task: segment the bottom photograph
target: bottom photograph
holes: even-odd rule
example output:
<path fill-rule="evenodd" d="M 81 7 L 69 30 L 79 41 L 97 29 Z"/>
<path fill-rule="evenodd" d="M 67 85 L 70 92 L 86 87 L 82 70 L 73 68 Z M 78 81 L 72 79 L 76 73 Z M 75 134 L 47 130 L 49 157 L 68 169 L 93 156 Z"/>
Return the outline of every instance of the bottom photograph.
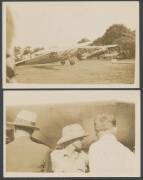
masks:
<path fill-rule="evenodd" d="M 39 91 L 28 90 L 24 91 L 20 90 L 15 91 L 7 90 L 4 93 L 3 115 L 4 113 L 3 130 L 4 134 L 3 145 L 4 151 L 3 165 L 4 177 L 140 177 L 140 120 L 140 92 L 136 90 L 116 90 L 112 91 L 108 90 L 57 90 L 53 91 L 49 90 L 37 90 Z"/>

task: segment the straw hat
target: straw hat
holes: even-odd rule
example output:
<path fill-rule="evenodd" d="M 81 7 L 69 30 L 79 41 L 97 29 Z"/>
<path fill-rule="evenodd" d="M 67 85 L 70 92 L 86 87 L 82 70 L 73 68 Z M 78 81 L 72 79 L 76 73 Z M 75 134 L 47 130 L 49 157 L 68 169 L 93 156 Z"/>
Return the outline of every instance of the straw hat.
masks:
<path fill-rule="evenodd" d="M 80 124 L 70 124 L 72 125 L 68 125 L 63 128 L 62 132 L 62 136 L 58 142 L 57 143 L 58 145 L 66 142 L 72 140 L 79 138 L 81 138 L 89 135 L 86 133 L 85 132 L 83 128 L 82 128 Z"/>
<path fill-rule="evenodd" d="M 37 114 L 34 112 L 29 111 L 25 110 L 23 110 L 18 113 L 14 122 L 7 122 L 7 124 L 17 126 L 27 127 L 33 129 L 38 129 L 40 128 L 36 127 Z"/>

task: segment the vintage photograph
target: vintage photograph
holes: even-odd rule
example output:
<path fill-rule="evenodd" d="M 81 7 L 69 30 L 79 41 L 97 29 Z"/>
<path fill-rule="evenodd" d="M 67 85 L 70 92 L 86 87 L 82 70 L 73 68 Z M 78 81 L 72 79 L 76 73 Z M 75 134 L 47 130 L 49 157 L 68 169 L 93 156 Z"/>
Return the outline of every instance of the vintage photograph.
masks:
<path fill-rule="evenodd" d="M 29 87 L 35 88 L 40 87 L 45 88 L 50 87 L 54 88 L 85 87 L 93 88 L 100 87 L 125 87 L 139 87 L 139 1 L 111 1 L 103 2 L 95 1 L 91 2 L 83 1 L 79 1 L 75 2 L 3 2 L 3 88 L 13 88 Z"/>
<path fill-rule="evenodd" d="M 132 91 L 85 91 L 4 91 L 4 141 L 4 177 L 140 177 L 140 93 L 134 90 Z"/>

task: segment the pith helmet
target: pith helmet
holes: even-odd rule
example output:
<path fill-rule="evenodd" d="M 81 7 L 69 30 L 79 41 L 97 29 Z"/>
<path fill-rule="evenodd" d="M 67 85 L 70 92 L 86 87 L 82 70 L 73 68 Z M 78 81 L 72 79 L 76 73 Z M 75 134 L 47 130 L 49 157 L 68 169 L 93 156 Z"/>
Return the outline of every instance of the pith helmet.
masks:
<path fill-rule="evenodd" d="M 61 144 L 66 142 L 72 140 L 79 138 L 81 138 L 89 135 L 86 133 L 85 132 L 83 128 L 82 128 L 80 124 L 72 124 L 70 125 L 65 126 L 62 130 L 62 136 L 58 142 L 57 143 L 57 144 Z"/>

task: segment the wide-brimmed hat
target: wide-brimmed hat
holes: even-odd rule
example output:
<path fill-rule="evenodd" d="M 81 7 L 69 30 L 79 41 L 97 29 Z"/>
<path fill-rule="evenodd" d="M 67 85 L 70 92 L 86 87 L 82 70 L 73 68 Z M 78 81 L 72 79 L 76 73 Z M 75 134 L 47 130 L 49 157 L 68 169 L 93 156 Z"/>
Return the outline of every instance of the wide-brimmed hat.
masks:
<path fill-rule="evenodd" d="M 37 114 L 34 112 L 29 111 L 25 110 L 23 110 L 18 113 L 14 122 L 7 122 L 8 125 L 12 125 L 16 126 L 27 127 L 33 129 L 38 129 L 40 128 L 36 127 Z"/>
<path fill-rule="evenodd" d="M 75 139 L 80 138 L 87 136 L 88 136 L 88 135 L 81 126 L 80 124 L 70 124 L 72 125 L 68 125 L 63 128 L 62 132 L 62 136 L 57 143 L 59 146 L 59 144 L 63 144 L 64 143 Z"/>

